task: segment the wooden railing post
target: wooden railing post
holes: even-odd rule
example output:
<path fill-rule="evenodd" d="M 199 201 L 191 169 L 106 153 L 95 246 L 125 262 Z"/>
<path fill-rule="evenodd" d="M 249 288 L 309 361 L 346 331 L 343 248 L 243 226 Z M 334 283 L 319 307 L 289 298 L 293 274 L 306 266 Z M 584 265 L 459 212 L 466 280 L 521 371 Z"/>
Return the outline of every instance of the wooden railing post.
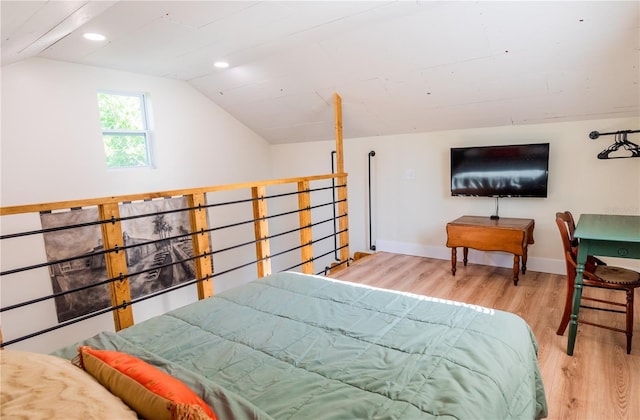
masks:
<path fill-rule="evenodd" d="M 118 203 L 110 203 L 98 206 L 99 216 L 100 220 L 113 221 L 110 223 L 105 223 L 101 225 L 101 230 L 104 249 L 120 249 L 113 252 L 109 252 L 105 254 L 105 258 L 107 274 L 109 278 L 122 277 L 122 280 L 116 280 L 110 283 L 110 294 L 112 307 L 131 302 L 131 296 L 128 277 L 126 277 L 127 273 L 127 263 L 124 248 L 122 229 L 119 210 Z M 128 305 L 113 312 L 115 330 L 118 331 L 134 324 L 132 306 Z"/>
<path fill-rule="evenodd" d="M 309 181 L 298 182 L 298 199 L 300 231 L 300 237 L 302 265 L 302 272 L 306 274 L 313 274 L 314 272 L 313 256 L 312 233 L 312 229 L 311 225 L 312 221 L 310 208 L 311 204 L 309 188 L 310 185 Z"/>
<path fill-rule="evenodd" d="M 339 94 L 335 93 L 334 94 L 335 139 L 336 143 L 336 165 L 338 176 L 337 180 L 338 185 L 344 187 L 338 187 L 338 197 L 339 203 L 338 207 L 339 225 L 340 234 L 339 235 L 339 243 L 342 248 L 340 250 L 340 261 L 347 261 L 350 259 L 348 223 L 348 205 L 347 200 L 348 196 L 347 183 L 347 176 L 344 170 L 343 132 L 342 121 L 342 101 Z"/>
<path fill-rule="evenodd" d="M 334 92 L 334 113 L 336 152 L 336 172 L 340 174 L 344 173 L 344 163 L 343 140 L 342 112 L 342 103 L 340 95 Z"/>
<path fill-rule="evenodd" d="M 266 218 L 268 214 L 267 209 L 267 203 L 264 197 L 266 196 L 266 186 L 251 187 L 253 202 L 254 229 L 255 233 L 256 245 L 257 272 L 259 279 L 272 273 L 270 253 L 269 233 L 268 222 Z"/>
<path fill-rule="evenodd" d="M 213 267 L 211 255 L 210 256 L 211 248 L 209 238 L 207 220 L 207 212 L 206 207 L 200 207 L 206 205 L 206 197 L 205 193 L 194 193 L 187 196 L 187 202 L 189 207 L 198 207 L 200 208 L 190 210 L 189 212 L 191 227 L 192 237 L 192 241 L 194 256 L 202 256 L 194 260 L 196 278 L 200 279 L 208 277 L 213 274 Z M 205 299 L 214 295 L 213 281 L 210 277 L 209 279 L 198 282 L 197 287 L 198 299 Z"/>

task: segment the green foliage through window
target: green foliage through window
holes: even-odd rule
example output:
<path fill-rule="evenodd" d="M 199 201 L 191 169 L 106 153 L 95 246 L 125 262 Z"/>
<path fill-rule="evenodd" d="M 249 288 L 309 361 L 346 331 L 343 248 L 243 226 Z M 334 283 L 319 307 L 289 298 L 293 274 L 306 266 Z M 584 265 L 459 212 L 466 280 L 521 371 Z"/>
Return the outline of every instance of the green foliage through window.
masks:
<path fill-rule="evenodd" d="M 121 94 L 98 92 L 98 104 L 100 112 L 100 120 L 103 136 L 107 167 L 113 168 L 150 167 L 148 134 L 144 94 Z"/>

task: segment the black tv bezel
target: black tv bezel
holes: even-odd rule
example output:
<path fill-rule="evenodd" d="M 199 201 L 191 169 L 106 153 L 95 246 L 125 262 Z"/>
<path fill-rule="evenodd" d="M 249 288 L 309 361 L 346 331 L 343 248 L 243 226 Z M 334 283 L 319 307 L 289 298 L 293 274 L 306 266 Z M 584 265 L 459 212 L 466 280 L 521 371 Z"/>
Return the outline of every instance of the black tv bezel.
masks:
<path fill-rule="evenodd" d="M 549 186 L 549 168 L 550 146 L 550 142 L 541 142 L 537 143 L 526 143 L 518 144 L 496 145 L 479 146 L 453 147 L 450 148 L 450 165 L 449 184 L 450 192 L 452 197 L 475 197 L 516 198 L 548 198 Z M 454 150 L 487 149 L 525 148 L 534 146 L 546 146 L 546 161 L 544 195 L 540 194 L 510 194 L 488 193 L 471 194 L 467 193 L 454 193 L 453 184 L 453 160 Z"/>

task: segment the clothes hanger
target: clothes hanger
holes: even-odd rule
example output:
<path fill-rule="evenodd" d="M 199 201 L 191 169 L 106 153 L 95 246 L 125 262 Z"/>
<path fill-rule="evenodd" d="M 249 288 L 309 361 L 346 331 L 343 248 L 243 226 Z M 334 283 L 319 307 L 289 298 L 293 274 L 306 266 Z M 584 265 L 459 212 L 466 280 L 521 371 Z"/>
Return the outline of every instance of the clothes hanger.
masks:
<path fill-rule="evenodd" d="M 627 130 L 611 133 L 600 133 L 596 131 L 591 132 L 588 136 L 592 139 L 596 139 L 601 135 L 606 135 L 615 134 L 615 142 L 597 155 L 598 159 L 608 159 L 625 158 L 640 157 L 640 146 L 628 140 L 627 137 L 629 133 L 640 132 L 640 130 Z M 632 153 L 630 155 L 620 156 L 610 156 L 610 154 L 622 148 Z"/>

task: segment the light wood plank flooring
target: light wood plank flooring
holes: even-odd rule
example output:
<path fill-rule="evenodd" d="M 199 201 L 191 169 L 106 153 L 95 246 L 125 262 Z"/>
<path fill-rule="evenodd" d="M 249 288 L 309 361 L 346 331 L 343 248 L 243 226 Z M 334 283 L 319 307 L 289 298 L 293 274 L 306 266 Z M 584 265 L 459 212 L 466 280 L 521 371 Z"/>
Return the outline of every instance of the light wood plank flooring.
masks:
<path fill-rule="evenodd" d="M 539 361 L 549 408 L 549 419 L 605 420 L 614 419 L 640 419 L 640 307 L 636 291 L 635 328 L 631 355 L 626 355 L 626 338 L 624 334 L 580 324 L 573 357 L 566 354 L 568 330 L 563 336 L 557 336 L 556 332 L 563 308 L 566 286 L 565 276 L 529 271 L 521 276 L 517 287 L 512 284 L 512 269 L 469 264 L 466 268 L 459 262 L 455 278 L 451 273 L 450 261 L 379 252 L 355 262 L 349 267 L 332 273 L 330 277 L 374 286 L 470 303 L 511 312 L 523 317 L 532 328 L 539 345 Z M 581 315 L 602 322 L 611 322 L 624 328 L 624 316 L 600 311 L 581 311 Z M 586 289 L 584 293 L 595 294 L 591 289 Z M 624 294 L 619 292 L 618 297 L 624 301 Z"/>

